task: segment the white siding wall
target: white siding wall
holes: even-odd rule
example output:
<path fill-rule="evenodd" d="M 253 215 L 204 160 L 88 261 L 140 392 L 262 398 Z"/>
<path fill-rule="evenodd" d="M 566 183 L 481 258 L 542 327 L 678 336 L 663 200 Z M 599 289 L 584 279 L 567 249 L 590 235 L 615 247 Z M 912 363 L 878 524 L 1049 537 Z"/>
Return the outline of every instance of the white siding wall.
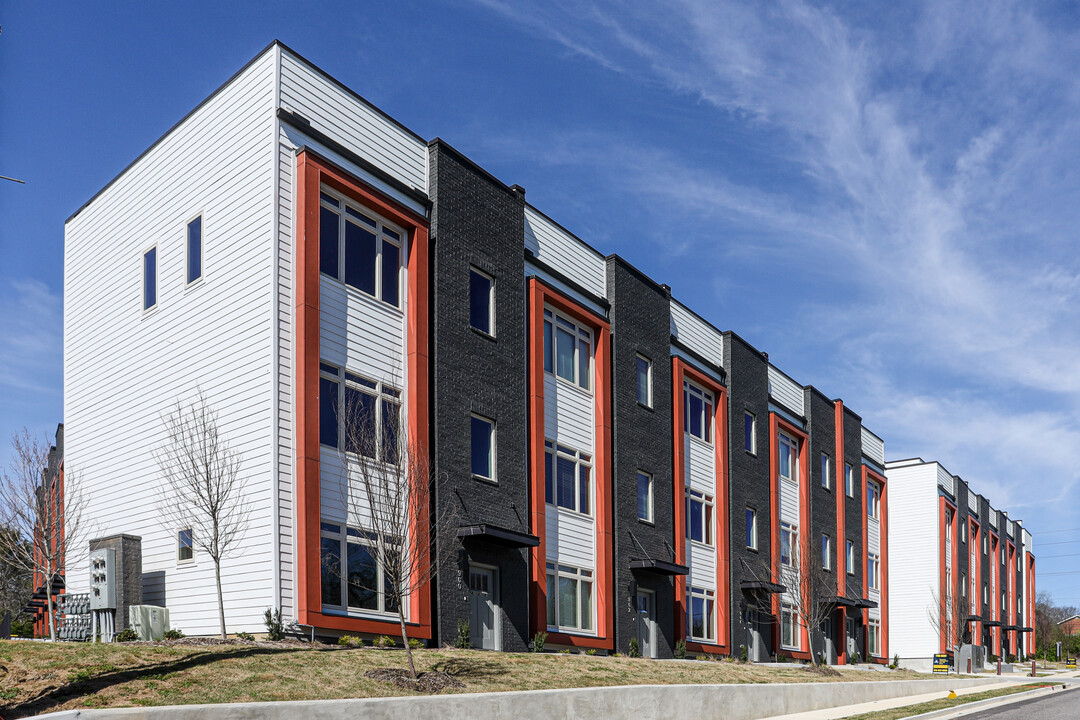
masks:
<path fill-rule="evenodd" d="M 797 526 L 800 524 L 800 507 L 799 488 L 794 482 L 790 482 L 783 480 L 779 480 L 780 486 L 780 518 L 782 522 L 787 522 Z"/>
<path fill-rule="evenodd" d="M 405 324 L 403 312 L 323 276 L 320 280 L 320 359 L 345 368 L 373 380 L 387 382 L 404 389 L 403 362 Z"/>
<path fill-rule="evenodd" d="M 939 464 L 933 463 L 931 465 L 936 468 L 938 486 L 945 490 L 952 498 L 956 498 L 956 478 L 949 473 L 944 467 Z"/>
<path fill-rule="evenodd" d="M 715 547 L 706 546 L 696 543 L 690 542 L 688 555 L 690 564 L 689 584 L 695 587 L 716 590 L 716 552 Z"/>
<path fill-rule="evenodd" d="M 547 549 L 549 562 L 558 562 L 586 569 L 595 569 L 595 519 L 565 509 L 549 507 L 546 515 Z"/>
<path fill-rule="evenodd" d="M 868 430 L 864 427 L 861 427 L 861 435 L 862 451 L 865 456 L 882 466 L 885 464 L 885 453 L 883 440 Z"/>
<path fill-rule="evenodd" d="M 319 130 L 379 167 L 406 185 L 427 192 L 427 148 L 425 143 L 384 116 L 370 105 L 362 101 L 287 51 L 283 51 L 281 73 L 281 104 L 285 109 L 294 111 L 311 122 L 313 128 Z"/>
<path fill-rule="evenodd" d="M 67 224 L 65 231 L 64 364 L 66 467 L 71 483 L 85 493 L 95 537 L 126 532 L 142 537 L 143 570 L 154 599 L 169 606 L 173 625 L 192 635 L 217 631 L 212 561 L 200 552 L 192 565 L 176 566 L 175 528 L 163 528 L 154 504 L 162 480 L 152 452 L 165 440 L 161 417 L 177 400 L 189 401 L 199 387 L 218 412 L 221 430 L 243 459 L 242 471 L 252 512 L 249 529 L 238 551 L 223 563 L 224 599 L 229 630 L 262 631 L 262 611 L 277 602 L 274 591 L 272 483 L 275 431 L 273 427 L 273 320 L 277 299 L 273 297 L 273 250 L 275 127 L 273 108 L 276 53 L 271 49 L 164 138 Z M 203 218 L 203 278 L 200 284 L 185 289 L 186 221 L 201 213 Z M 156 242 L 158 307 L 144 316 L 142 310 L 142 253 Z M 68 575 L 71 591 L 86 590 L 89 572 L 85 561 L 72 566 Z"/>
<path fill-rule="evenodd" d="M 602 256 L 575 237 L 544 216 L 533 207 L 525 205 L 525 234 L 524 243 L 541 261 L 558 270 L 597 296 L 606 297 L 606 261 Z"/>
<path fill-rule="evenodd" d="M 715 496 L 716 484 L 715 447 L 685 433 L 684 438 L 685 478 L 691 489 Z M 716 589 L 716 546 L 705 546 L 686 539 L 687 557 L 690 569 L 689 582 L 692 586 L 708 589 Z M 713 520 L 714 526 L 712 530 L 714 539 L 716 534 L 716 514 L 714 505 Z"/>
<path fill-rule="evenodd" d="M 889 618 L 890 652 L 899 654 L 901 658 L 930 658 L 939 648 L 938 634 L 929 623 L 927 613 L 934 605 L 935 594 L 939 592 L 939 567 L 940 541 L 938 523 L 937 465 L 933 463 L 887 468 L 889 519 L 888 551 L 889 565 Z"/>
<path fill-rule="evenodd" d="M 681 343 L 717 366 L 723 366 L 723 341 L 721 333 L 716 330 L 679 302 L 672 300 L 671 305 L 671 334 Z"/>
<path fill-rule="evenodd" d="M 295 157 L 290 147 L 286 144 L 284 129 L 278 126 L 278 195 L 279 201 L 277 222 L 278 284 L 277 308 L 278 326 L 278 425 L 277 433 L 278 453 L 278 506 L 280 581 L 281 585 L 279 604 L 285 617 L 295 617 L 295 503 L 293 495 L 295 446 L 293 440 L 294 384 L 294 320 L 293 315 L 294 221 L 293 181 L 295 173 Z"/>
<path fill-rule="evenodd" d="M 803 388 L 770 364 L 768 370 L 769 392 L 771 397 L 786 408 L 801 416 L 805 416 L 804 405 L 804 393 Z"/>

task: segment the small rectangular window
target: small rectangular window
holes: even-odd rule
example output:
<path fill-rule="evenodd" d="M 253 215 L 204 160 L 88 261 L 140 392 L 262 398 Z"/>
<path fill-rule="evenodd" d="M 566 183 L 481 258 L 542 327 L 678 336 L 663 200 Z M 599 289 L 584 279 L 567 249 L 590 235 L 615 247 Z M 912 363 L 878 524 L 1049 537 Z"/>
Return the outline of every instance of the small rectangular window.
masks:
<path fill-rule="evenodd" d="M 590 330 L 562 316 L 545 309 L 544 314 L 544 340 L 545 372 L 553 372 L 556 376 L 587 390 L 591 389 L 592 334 Z"/>
<path fill-rule="evenodd" d="M 746 508 L 745 515 L 745 525 L 746 547 L 750 549 L 757 549 L 757 534 L 756 511 L 751 508 Z"/>
<path fill-rule="evenodd" d="M 779 437 L 779 475 L 782 480 L 799 484 L 799 472 L 798 463 L 799 445 L 798 441 L 782 432 Z"/>
<path fill-rule="evenodd" d="M 756 454 L 756 418 L 754 414 L 749 412 L 744 412 L 745 450 L 752 454 Z"/>
<path fill-rule="evenodd" d="M 867 483 L 866 493 L 867 513 L 869 518 L 876 519 L 879 517 L 879 501 L 878 488 L 875 482 Z"/>
<path fill-rule="evenodd" d="M 191 528 L 186 528 L 179 531 L 177 535 L 177 541 L 178 553 L 177 557 L 179 562 L 185 562 L 193 560 L 193 533 Z"/>
<path fill-rule="evenodd" d="M 187 283 L 191 284 L 201 278 L 202 274 L 202 220 L 201 216 L 189 222 L 187 226 Z"/>
<path fill-rule="evenodd" d="M 652 407 L 652 366 L 651 361 L 640 355 L 636 355 L 636 382 L 637 402 L 647 407 Z"/>
<path fill-rule="evenodd" d="M 493 278 L 471 267 L 470 272 L 470 326 L 488 335 L 495 336 L 494 313 L 494 282 Z"/>
<path fill-rule="evenodd" d="M 157 278 L 156 267 L 156 246 L 148 250 L 144 253 L 143 282 L 143 309 L 147 310 L 156 306 L 156 282 Z"/>
<path fill-rule="evenodd" d="M 697 491 L 687 489 L 686 493 L 687 513 L 688 518 L 686 530 L 688 539 L 709 545 L 713 545 L 713 516 L 714 506 L 713 497 Z"/>
<path fill-rule="evenodd" d="M 880 588 L 880 559 L 878 555 L 874 553 L 868 553 L 868 585 L 870 590 L 875 590 Z"/>
<path fill-rule="evenodd" d="M 320 391 L 319 403 L 320 411 L 320 444 L 336 448 L 338 444 L 338 393 L 339 385 L 338 381 L 325 377 L 320 377 L 319 387 Z"/>
<path fill-rule="evenodd" d="M 831 538 L 827 535 L 822 535 L 822 565 L 823 569 L 827 570 L 831 569 Z"/>
<path fill-rule="evenodd" d="M 794 525 L 785 522 L 781 524 L 780 549 L 780 557 L 782 566 L 794 567 L 794 555 L 797 551 L 797 529 Z"/>
<path fill-rule="evenodd" d="M 831 457 L 823 452 L 821 455 L 821 486 L 826 489 L 831 489 Z"/>
<path fill-rule="evenodd" d="M 494 421 L 474 414 L 471 419 L 471 459 L 472 475 L 478 477 L 491 480 L 495 478 L 495 426 Z"/>
<path fill-rule="evenodd" d="M 796 611 L 792 605 L 784 604 L 781 607 L 781 643 L 784 648 L 793 649 L 797 649 L 796 638 Z"/>
<path fill-rule="evenodd" d="M 715 637 L 715 590 L 693 587 L 689 587 L 687 591 L 687 635 L 694 640 L 713 641 Z"/>
<path fill-rule="evenodd" d="M 845 472 L 845 494 L 849 497 L 854 498 L 855 494 L 854 487 L 854 482 L 853 469 L 851 465 L 846 462 L 844 466 Z"/>
<path fill-rule="evenodd" d="M 710 443 L 714 440 L 712 435 L 714 407 L 712 394 L 689 382 L 684 380 L 684 431 L 705 442 Z"/>
<path fill-rule="evenodd" d="M 652 476 L 642 471 L 637 471 L 638 520 L 653 522 L 653 487 Z"/>
<path fill-rule="evenodd" d="M 855 561 L 854 546 L 851 540 L 846 540 L 846 571 L 848 575 L 855 575 Z"/>

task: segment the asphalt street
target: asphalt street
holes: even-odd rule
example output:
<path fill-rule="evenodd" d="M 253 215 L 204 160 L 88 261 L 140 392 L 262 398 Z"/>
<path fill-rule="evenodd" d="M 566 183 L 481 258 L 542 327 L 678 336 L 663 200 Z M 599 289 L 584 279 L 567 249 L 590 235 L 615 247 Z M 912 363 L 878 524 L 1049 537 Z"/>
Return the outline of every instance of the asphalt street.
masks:
<path fill-rule="evenodd" d="M 1035 718 L 1039 720 L 1077 720 L 1080 716 L 1080 690 L 1070 690 L 1015 704 L 1010 705 L 967 716 L 973 720 L 1031 720 Z"/>

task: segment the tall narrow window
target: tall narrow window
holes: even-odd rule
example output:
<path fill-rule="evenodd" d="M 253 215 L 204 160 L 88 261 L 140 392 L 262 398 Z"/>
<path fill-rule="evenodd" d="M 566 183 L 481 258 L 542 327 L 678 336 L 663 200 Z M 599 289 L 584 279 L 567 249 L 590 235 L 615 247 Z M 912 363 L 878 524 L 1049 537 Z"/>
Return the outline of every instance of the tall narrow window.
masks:
<path fill-rule="evenodd" d="M 687 537 L 691 540 L 713 546 L 713 516 L 714 504 L 712 496 L 696 491 L 687 489 L 686 493 L 687 513 Z"/>
<path fill-rule="evenodd" d="M 684 431 L 689 434 L 705 442 L 712 442 L 713 409 L 714 407 L 712 394 L 689 382 L 684 381 Z"/>
<path fill-rule="evenodd" d="M 591 500 L 591 456 L 577 451 L 572 448 L 546 440 L 545 445 L 546 502 L 557 506 L 585 514 L 590 514 Z"/>
<path fill-rule="evenodd" d="M 872 482 L 868 482 L 867 487 L 866 500 L 868 517 L 876 520 L 879 516 L 879 497 L 878 486 Z"/>
<path fill-rule="evenodd" d="M 470 268 L 470 326 L 488 335 L 494 336 L 494 282 L 493 278 L 474 268 Z"/>
<path fill-rule="evenodd" d="M 651 475 L 641 471 L 637 471 L 637 478 L 638 519 L 644 521 L 649 522 L 653 522 L 653 483 Z"/>
<path fill-rule="evenodd" d="M 320 363 L 319 403 L 320 413 L 319 417 L 320 425 L 320 444 L 334 447 L 338 447 L 338 403 L 340 370 L 334 366 L 324 363 Z"/>
<path fill-rule="evenodd" d="M 848 575 L 855 575 L 855 555 L 853 542 L 847 539 L 846 544 L 846 571 Z"/>
<path fill-rule="evenodd" d="M 636 355 L 636 384 L 637 402 L 647 407 L 652 407 L 652 363 L 646 358 L 640 355 Z"/>
<path fill-rule="evenodd" d="M 193 560 L 193 533 L 191 528 L 180 529 L 177 535 L 177 543 L 178 551 L 177 558 L 179 562 L 185 562 Z"/>
<path fill-rule="evenodd" d="M 575 384 L 586 390 L 591 390 L 592 334 L 590 330 L 549 309 L 544 310 L 544 340 L 545 372 L 552 372 L 558 377 Z"/>
<path fill-rule="evenodd" d="M 799 483 L 797 458 L 798 456 L 798 442 L 793 438 L 781 432 L 779 439 L 779 474 L 781 479 L 790 482 Z"/>
<path fill-rule="evenodd" d="M 795 562 L 794 558 L 797 551 L 797 529 L 794 525 L 785 522 L 781 524 L 780 547 L 780 556 L 781 564 L 789 567 L 793 567 Z"/>
<path fill-rule="evenodd" d="M 187 226 L 187 283 L 190 284 L 201 278 L 202 274 L 202 220 L 201 216 L 189 222 Z"/>
<path fill-rule="evenodd" d="M 156 246 L 148 250 L 144 253 L 143 274 L 143 309 L 146 310 L 156 306 L 156 282 L 157 278 L 156 267 Z"/>
<path fill-rule="evenodd" d="M 831 457 L 823 452 L 821 455 L 821 486 L 826 489 L 831 489 Z"/>
<path fill-rule="evenodd" d="M 339 269 L 339 255 L 340 249 L 339 230 L 340 218 L 337 210 L 339 203 L 337 199 L 322 192 L 320 208 L 320 272 L 335 279 L 340 278 Z"/>
<path fill-rule="evenodd" d="M 554 628 L 564 628 L 574 631 L 593 631 L 593 571 L 559 564 L 547 563 L 547 623 Z"/>
<path fill-rule="evenodd" d="M 880 555 L 873 553 L 868 553 L 868 583 L 869 589 L 874 590 L 880 589 Z"/>
<path fill-rule="evenodd" d="M 756 418 L 754 414 L 749 412 L 744 412 L 745 450 L 752 454 L 756 454 Z"/>
<path fill-rule="evenodd" d="M 474 414 L 471 418 L 471 461 L 472 475 L 481 478 L 491 480 L 495 478 L 495 426 L 492 420 Z"/>
<path fill-rule="evenodd" d="M 784 604 L 781 607 L 781 643 L 784 648 L 793 649 L 797 649 L 796 635 L 797 615 L 795 609 L 792 605 Z"/>
<path fill-rule="evenodd" d="M 715 590 L 695 587 L 689 587 L 687 591 L 687 630 L 689 637 L 696 640 L 711 641 L 715 639 Z"/>
<path fill-rule="evenodd" d="M 849 497 L 854 498 L 854 484 L 853 469 L 851 465 L 846 462 L 844 466 L 845 472 L 845 494 Z"/>
<path fill-rule="evenodd" d="M 827 535 L 822 535 L 822 565 L 823 569 L 827 570 L 831 569 L 831 559 L 832 555 L 831 546 L 831 538 Z"/>
<path fill-rule="evenodd" d="M 745 523 L 746 547 L 750 549 L 757 549 L 757 532 L 756 511 L 751 508 L 746 508 L 745 515 Z"/>

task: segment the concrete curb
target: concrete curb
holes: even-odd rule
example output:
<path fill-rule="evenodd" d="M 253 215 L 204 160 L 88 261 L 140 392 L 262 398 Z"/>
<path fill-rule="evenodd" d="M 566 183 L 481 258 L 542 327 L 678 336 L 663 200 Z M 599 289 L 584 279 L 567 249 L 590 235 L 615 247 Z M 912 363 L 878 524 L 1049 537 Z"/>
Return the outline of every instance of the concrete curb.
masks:
<path fill-rule="evenodd" d="M 1041 688 L 997 698 L 991 698 L 966 704 L 960 707 L 937 710 L 904 718 L 900 720 L 951 720 L 987 710 L 1005 706 L 1053 694 L 1077 689 L 1077 687 L 1062 684 L 1045 688 Z"/>

